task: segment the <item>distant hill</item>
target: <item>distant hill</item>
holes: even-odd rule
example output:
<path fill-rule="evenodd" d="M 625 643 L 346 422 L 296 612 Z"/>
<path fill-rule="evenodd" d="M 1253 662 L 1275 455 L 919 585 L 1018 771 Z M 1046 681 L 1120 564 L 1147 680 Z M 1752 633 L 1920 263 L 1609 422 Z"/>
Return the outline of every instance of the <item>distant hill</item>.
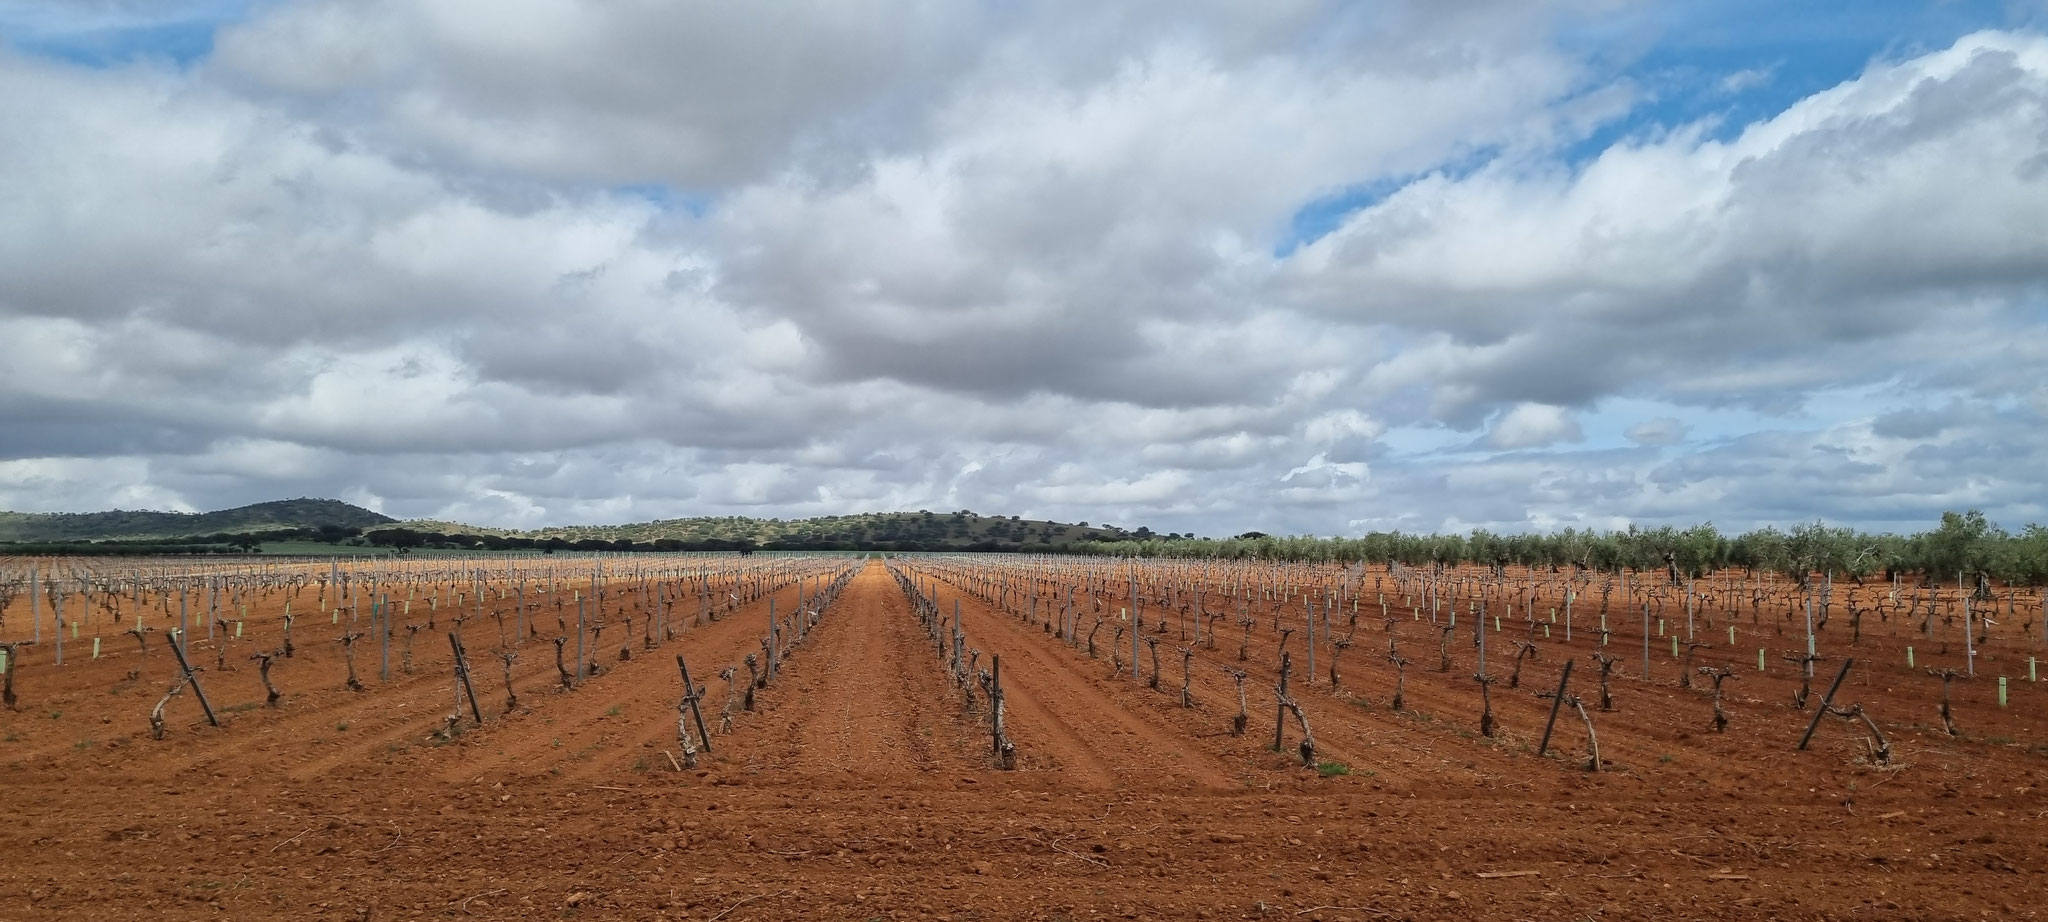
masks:
<path fill-rule="evenodd" d="M 914 549 L 1053 549 L 1081 541 L 1154 537 L 1149 528 L 1130 530 L 1109 526 L 982 515 L 966 510 L 875 513 L 787 520 L 738 517 L 697 517 L 618 525 L 553 527 L 520 531 L 488 528 L 435 520 L 411 520 L 395 527 L 421 532 L 533 541 L 632 543 L 677 542 L 696 544 L 707 542 L 749 543 L 760 547 Z"/>
<path fill-rule="evenodd" d="M 273 538 L 316 540 L 309 532 L 323 529 L 336 532 L 324 541 L 360 534 L 348 542 L 380 546 L 467 548 L 577 547 L 596 550 L 598 545 L 635 545 L 634 549 L 652 549 L 654 545 L 731 546 L 786 548 L 916 550 L 930 549 L 1051 550 L 1082 541 L 1112 541 L 1161 537 L 1150 530 L 983 515 L 966 510 L 875 513 L 786 520 L 724 516 L 674 519 L 617 525 L 552 527 L 519 531 L 434 520 L 401 521 L 345 502 L 320 498 L 269 502 L 207 513 L 116 511 L 88 513 L 0 513 L 0 542 L 49 544 L 95 542 L 177 541 L 212 536 L 293 532 Z"/>
<path fill-rule="evenodd" d="M 341 501 L 322 499 L 297 499 L 268 502 L 206 513 L 186 513 L 147 511 L 115 511 L 84 513 L 21 513 L 0 511 L 0 542 L 55 542 L 181 538 L 221 534 L 252 534 L 293 529 L 316 529 L 327 526 L 345 529 L 370 529 L 394 524 L 399 520 Z"/>

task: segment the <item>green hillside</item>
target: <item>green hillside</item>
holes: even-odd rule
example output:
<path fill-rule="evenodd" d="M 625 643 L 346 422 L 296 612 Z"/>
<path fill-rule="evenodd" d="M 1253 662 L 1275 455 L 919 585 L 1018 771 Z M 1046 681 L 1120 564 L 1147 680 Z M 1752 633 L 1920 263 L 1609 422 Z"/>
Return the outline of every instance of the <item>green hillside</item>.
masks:
<path fill-rule="evenodd" d="M 249 545 L 245 538 L 274 545 L 289 541 L 338 542 L 369 548 L 653 550 L 742 548 L 928 550 L 1053 550 L 1088 541 L 1125 541 L 1177 536 L 1156 535 L 1149 530 L 982 515 L 965 510 L 876 513 L 786 520 L 724 516 L 672 519 L 619 525 L 554 527 L 520 531 L 433 520 L 402 521 L 343 502 L 323 499 L 295 499 L 205 513 L 130 511 L 43 514 L 0 512 L 0 543 L 37 546 L 33 553 L 97 552 L 87 542 L 139 551 L 190 545 L 186 553 Z"/>
<path fill-rule="evenodd" d="M 206 513 L 187 513 L 121 510 L 89 513 L 21 513 L 0 511 L 0 542 L 58 542 L 182 538 L 221 534 L 258 534 L 268 532 L 329 527 L 340 529 L 369 529 L 396 523 L 395 519 L 341 501 L 322 499 L 297 499 L 268 502 Z"/>
<path fill-rule="evenodd" d="M 1080 541 L 1110 541 L 1154 537 L 1150 529 L 1125 530 L 1117 527 L 984 515 L 961 510 L 942 513 L 928 511 L 877 513 L 787 520 L 737 517 L 703 517 L 662 520 L 621 525 L 553 527 L 522 531 L 494 529 L 434 520 L 412 520 L 395 527 L 417 532 L 537 541 L 632 543 L 646 545 L 656 542 L 734 542 L 766 547 L 826 547 L 894 549 L 995 547 L 1026 550 L 1059 548 Z"/>

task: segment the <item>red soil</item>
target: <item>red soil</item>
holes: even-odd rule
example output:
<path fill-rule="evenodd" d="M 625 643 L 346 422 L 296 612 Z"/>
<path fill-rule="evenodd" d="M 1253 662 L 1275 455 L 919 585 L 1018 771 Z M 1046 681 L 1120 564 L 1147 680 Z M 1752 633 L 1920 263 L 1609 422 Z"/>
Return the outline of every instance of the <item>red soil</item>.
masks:
<path fill-rule="evenodd" d="M 1414 613 L 1392 605 L 1406 670 L 1407 710 L 1392 713 L 1386 630 L 1376 611 L 1362 616 L 1333 690 L 1324 646 L 1310 678 L 1296 631 L 1294 694 L 1312 722 L 1321 761 L 1345 764 L 1351 774 L 1322 778 L 1272 742 L 1279 639 L 1262 598 L 1246 662 L 1236 659 L 1240 629 L 1223 618 L 1214 650 L 1194 644 L 1191 710 L 1179 707 L 1182 634 L 1171 620 L 1159 643 L 1159 689 L 1111 671 L 1105 626 L 1095 660 L 1047 632 L 1014 590 L 989 601 L 956 588 L 968 575 L 910 562 L 939 582 L 940 610 L 959 609 L 970 647 L 1001 657 L 1016 770 L 993 768 L 985 719 L 963 712 L 942 660 L 883 565 L 869 562 L 730 733 L 718 733 L 723 668 L 760 649 L 768 598 L 696 625 L 694 595 L 677 605 L 678 638 L 645 651 L 636 619 L 629 661 L 617 661 L 623 625 L 604 631 L 604 673 L 567 692 L 556 689 L 550 614 L 514 669 L 520 707 L 507 714 L 491 618 L 463 627 L 486 723 L 445 741 L 434 737 L 454 700 L 445 622 L 416 640 L 413 674 L 379 681 L 375 651 L 356 654 L 366 691 L 347 692 L 337 630 L 324 616 L 300 619 L 297 656 L 274 667 L 284 706 L 267 710 L 250 652 L 277 645 L 282 595 L 254 598 L 247 637 L 201 679 L 226 726 L 208 727 L 189 693 L 172 701 L 166 739 L 150 739 L 145 715 L 168 684 L 172 662 L 157 636 L 135 682 L 134 638 L 109 634 L 97 662 L 76 644 L 58 668 L 46 648 L 26 648 L 16 681 L 21 710 L 0 715 L 0 919 L 815 918 L 1537 918 L 2036 918 L 2048 913 L 2047 689 L 2024 681 L 2025 639 L 2000 636 L 1955 697 L 1962 738 L 1945 735 L 1934 712 L 1940 683 L 1903 666 L 1903 644 L 1925 640 L 1869 622 L 1839 703 L 1863 703 L 1892 737 L 1894 767 L 1869 764 L 1860 726 L 1827 718 L 1807 752 L 1793 750 L 1812 713 L 1787 704 L 1798 681 L 1771 616 L 1738 618 L 1739 650 L 1702 650 L 1695 663 L 1730 663 L 1728 732 L 1713 734 L 1705 691 L 1678 689 L 1667 640 L 1656 638 L 1651 682 L 1640 678 L 1640 635 L 1617 635 L 1616 712 L 1593 713 L 1606 765 L 1583 771 L 1583 729 L 1567 712 L 1546 758 L 1533 753 L 1563 661 L 1578 657 L 1572 689 L 1594 701 L 1593 637 L 1541 639 L 1518 688 L 1493 687 L 1500 737 L 1481 738 L 1469 626 L 1456 634 L 1451 672 L 1437 672 L 1437 643 Z M 678 652 L 689 658 L 714 736 L 698 770 L 674 772 Z M 1226 668 L 1248 670 L 1250 732 L 1229 735 L 1237 698 Z M 1487 652 L 1493 675 L 1508 674 L 1513 621 Z M 614 625 L 642 603 L 627 590 L 606 599 Z M 793 585 L 771 594 L 785 616 L 798 599 Z M 1993 674 L 2015 677 L 2000 710 Z M 1840 660 L 1820 664 L 1816 701 Z M 1112 580 L 1107 613 L 1130 604 Z M 1218 611 L 1233 603 L 1212 589 L 1202 604 Z M 195 640 L 194 659 L 212 666 L 213 648 Z"/>

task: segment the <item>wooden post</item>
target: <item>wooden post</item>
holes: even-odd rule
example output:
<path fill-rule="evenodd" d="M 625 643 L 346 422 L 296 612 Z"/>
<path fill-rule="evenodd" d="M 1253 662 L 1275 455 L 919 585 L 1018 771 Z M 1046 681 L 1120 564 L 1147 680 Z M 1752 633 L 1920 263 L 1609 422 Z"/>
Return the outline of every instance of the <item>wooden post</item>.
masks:
<path fill-rule="evenodd" d="M 991 653 L 991 673 L 990 702 L 993 752 L 1000 767 L 1005 770 L 1013 769 L 1015 764 L 1015 749 L 1006 736 L 1005 700 L 1006 696 L 1001 685 L 1000 656 Z"/>
<path fill-rule="evenodd" d="M 1969 592 L 1962 597 L 1962 669 L 1967 677 L 1976 678 L 1976 637 L 1969 637 L 1975 632 L 1970 625 L 1970 600 L 1975 592 Z M 60 618 L 57 622 L 57 652 L 63 652 L 63 622 Z M 57 596 L 60 605 L 64 596 Z"/>
<path fill-rule="evenodd" d="M 952 654 L 951 667 L 955 684 L 963 689 L 967 689 L 971 704 L 971 683 L 970 668 L 967 658 L 968 654 L 965 643 L 965 636 L 960 626 L 959 617 L 956 612 L 951 634 L 952 644 Z"/>
<path fill-rule="evenodd" d="M 1285 719 L 1287 712 L 1286 703 L 1291 672 L 1291 654 L 1282 651 L 1277 689 L 1279 702 L 1276 711 L 1276 723 L 1275 738 L 1272 747 L 1275 752 L 1281 751 L 1284 744 L 1284 735 Z"/>
<path fill-rule="evenodd" d="M 1305 678 L 1306 683 L 1312 685 L 1316 669 L 1315 659 L 1316 639 L 1316 607 L 1313 599 L 1305 599 L 1305 609 L 1307 616 L 1306 638 L 1307 652 L 1307 670 Z"/>
<path fill-rule="evenodd" d="M 1568 684 L 1575 660 L 1569 658 L 1564 665 L 1558 686 L 1552 697 L 1553 701 L 1539 745 L 1538 753 L 1539 757 L 1544 755 L 1552 735 L 1554 725 L 1564 701 Z"/>
<path fill-rule="evenodd" d="M 702 718 L 698 695 L 689 673 L 683 656 L 679 653 L 676 658 L 685 687 L 685 700 L 693 716 L 705 752 L 711 752 L 710 736 Z"/>
<path fill-rule="evenodd" d="M 1487 620 L 1484 601 L 1481 601 L 1475 628 L 1475 641 L 1477 649 L 1477 676 L 1484 679 L 1487 675 L 1486 664 L 1486 624 Z"/>
<path fill-rule="evenodd" d="M 1643 620 L 1642 624 L 1643 644 L 1643 679 L 1649 682 L 1651 674 L 1650 669 L 1651 665 L 1650 642 L 1650 605 L 1646 602 L 1643 606 Z"/>
<path fill-rule="evenodd" d="M 14 675 L 19 667 L 19 647 L 26 643 L 34 643 L 30 642 L 0 642 L 0 704 L 4 704 L 5 708 L 11 711 L 17 709 L 18 700 L 13 687 Z"/>
<path fill-rule="evenodd" d="M 1131 654 L 1132 681 L 1138 680 L 1141 675 L 1141 666 L 1138 658 L 1140 635 L 1142 627 L 1142 615 L 1136 607 L 1135 580 L 1135 575 L 1133 575 L 1132 615 L 1131 632 L 1132 641 Z"/>
<path fill-rule="evenodd" d="M 53 608 L 53 619 L 55 630 L 54 665 L 63 666 L 63 654 L 65 635 L 65 622 L 63 618 L 63 604 L 65 595 L 61 582 L 53 582 L 52 587 L 55 592 Z M 74 633 L 76 628 L 74 623 Z"/>
<path fill-rule="evenodd" d="M 1805 612 L 1806 652 L 1809 657 L 1813 657 L 1817 650 L 1813 622 L 1813 600 L 1809 594 L 1806 599 L 1804 608 Z M 1808 678 L 1812 678 L 1812 659 L 1807 659 L 1805 669 L 1805 673 Z"/>
<path fill-rule="evenodd" d="M 1827 714 L 1833 695 L 1838 691 L 1853 663 L 1853 657 L 1845 659 L 1842 667 L 1822 701 L 1800 742 L 1797 749 L 1805 750 L 1821 718 Z"/>
<path fill-rule="evenodd" d="M 181 645 L 175 642 L 171 645 L 183 675 L 192 687 L 210 724 L 218 728 L 220 724 L 203 691 Z"/>
<path fill-rule="evenodd" d="M 464 647 L 457 633 L 452 631 L 448 635 L 453 653 L 455 672 L 470 705 L 473 717 L 479 725 L 483 722 L 471 680 Z"/>

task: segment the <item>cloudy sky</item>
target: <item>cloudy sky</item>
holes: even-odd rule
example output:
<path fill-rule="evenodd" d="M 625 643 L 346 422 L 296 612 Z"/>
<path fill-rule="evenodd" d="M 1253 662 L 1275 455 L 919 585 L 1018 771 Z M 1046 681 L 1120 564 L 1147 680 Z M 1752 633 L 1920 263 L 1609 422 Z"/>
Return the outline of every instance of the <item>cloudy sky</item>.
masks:
<path fill-rule="evenodd" d="M 2048 517 L 2048 4 L 2030 2 L 1457 2 L 894 0 L 763 3 L 572 0 L 0 0 L 0 509 L 204 509 L 293 496 L 336 496 L 393 514 L 515 527 L 711 514 L 771 516 L 956 508 L 1217 535 L 1255 528 L 1280 533 L 1812 521 L 1918 531 L 1946 508 L 1978 507 L 2009 527 Z"/>

